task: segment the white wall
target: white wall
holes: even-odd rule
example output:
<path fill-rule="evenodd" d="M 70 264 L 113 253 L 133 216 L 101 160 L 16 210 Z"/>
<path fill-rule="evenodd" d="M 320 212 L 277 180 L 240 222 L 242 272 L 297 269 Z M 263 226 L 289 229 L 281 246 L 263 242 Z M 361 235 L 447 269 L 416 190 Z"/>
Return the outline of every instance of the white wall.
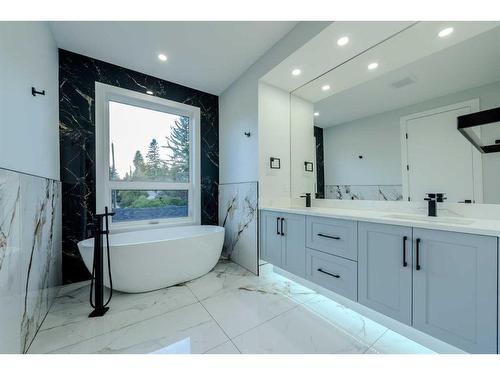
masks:
<path fill-rule="evenodd" d="M 258 181 L 258 83 L 260 78 L 331 23 L 332 22 L 300 22 L 295 28 L 269 50 L 236 81 L 219 96 L 219 153 L 220 167 L 219 171 L 220 183 L 227 183 L 251 181 Z M 248 139 L 243 133 L 249 131 L 253 134 Z"/>
<path fill-rule="evenodd" d="M 58 51 L 47 22 L 0 22 L 0 167 L 48 178 L 59 180 L 58 88 Z M 32 85 L 38 90 L 45 90 L 47 95 L 33 97 L 31 93 Z"/>
<path fill-rule="evenodd" d="M 323 130 L 325 170 L 325 185 L 402 185 L 401 168 L 401 150 L 399 124 L 399 117 L 388 115 L 375 116 L 327 128 Z M 360 154 L 363 158 L 359 158 Z"/>
<path fill-rule="evenodd" d="M 325 175 L 325 184 L 349 184 L 356 185 L 371 184 L 401 184 L 400 117 L 475 98 L 479 98 L 480 104 L 480 110 L 490 109 L 500 106 L 500 81 L 434 99 L 388 112 L 383 113 L 324 129 Z M 500 203 L 500 153 L 483 154 L 483 173 L 484 203 Z M 499 125 L 483 126 L 483 136 L 491 140 L 500 139 Z M 357 159 L 358 154 L 364 155 L 364 159 Z"/>
<path fill-rule="evenodd" d="M 259 205 L 288 205 L 290 202 L 290 173 L 291 169 L 290 156 L 290 93 L 262 82 L 259 85 L 258 99 L 259 97 L 259 114 L 258 118 L 259 124 L 259 132 L 258 136 L 259 148 L 258 156 L 259 164 Z M 270 157 L 276 157 L 280 159 L 281 169 L 270 169 Z"/>
<path fill-rule="evenodd" d="M 315 153 L 314 120 L 314 107 L 312 103 L 294 95 L 291 95 L 291 119 L 290 123 L 291 131 L 291 148 L 290 152 L 291 156 L 291 197 L 294 203 L 300 204 L 304 202 L 304 198 L 299 198 L 305 193 L 310 193 L 314 198 L 316 190 L 316 175 L 317 169 Z M 305 172 L 304 161 L 313 162 L 313 172 Z"/>

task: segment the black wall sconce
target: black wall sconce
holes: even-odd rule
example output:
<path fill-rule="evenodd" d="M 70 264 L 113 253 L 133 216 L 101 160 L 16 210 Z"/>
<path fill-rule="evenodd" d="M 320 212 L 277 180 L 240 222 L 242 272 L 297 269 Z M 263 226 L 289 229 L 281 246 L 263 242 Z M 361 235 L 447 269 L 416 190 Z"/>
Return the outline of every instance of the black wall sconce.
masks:
<path fill-rule="evenodd" d="M 31 92 L 33 96 L 40 95 L 45 95 L 45 90 L 41 91 L 37 91 L 34 86 L 33 88 L 32 86 L 31 91 Z"/>
<path fill-rule="evenodd" d="M 305 161 L 304 163 L 304 167 L 306 172 L 313 172 L 313 164 L 314 163 Z"/>
<path fill-rule="evenodd" d="M 270 168 L 273 169 L 280 169 L 281 167 L 280 162 L 280 158 L 272 157 L 270 157 Z"/>

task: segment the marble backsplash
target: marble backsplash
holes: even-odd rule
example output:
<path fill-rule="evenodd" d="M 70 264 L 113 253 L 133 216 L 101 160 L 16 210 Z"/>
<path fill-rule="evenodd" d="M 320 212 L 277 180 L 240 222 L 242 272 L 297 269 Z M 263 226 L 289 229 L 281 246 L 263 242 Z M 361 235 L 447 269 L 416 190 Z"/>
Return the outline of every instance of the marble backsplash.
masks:
<path fill-rule="evenodd" d="M 225 238 L 223 251 L 223 255 L 231 259 L 231 260 L 254 273 L 258 273 L 258 182 L 245 182 L 243 183 L 220 184 L 219 189 L 219 224 L 225 228 Z"/>
<path fill-rule="evenodd" d="M 61 282 L 61 182 L 7 170 L 0 169 L 0 337 L 0 353 L 22 353 L 26 352 L 54 300 Z"/>
<path fill-rule="evenodd" d="M 325 199 L 354 200 L 370 200 L 393 201 L 401 201 L 403 198 L 402 189 L 402 185 L 325 185 L 326 194 Z"/>

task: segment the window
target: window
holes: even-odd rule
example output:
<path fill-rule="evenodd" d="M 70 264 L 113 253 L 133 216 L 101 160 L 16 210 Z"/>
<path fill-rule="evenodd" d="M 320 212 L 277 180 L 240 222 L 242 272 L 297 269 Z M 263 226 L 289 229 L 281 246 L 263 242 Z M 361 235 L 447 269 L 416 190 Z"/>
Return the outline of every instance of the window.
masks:
<path fill-rule="evenodd" d="M 97 211 L 101 213 L 106 205 L 116 213 L 111 219 L 113 227 L 126 227 L 151 224 L 199 224 L 200 200 L 199 155 L 199 127 L 200 115 L 199 108 L 99 83 L 96 83 L 96 178 Z"/>

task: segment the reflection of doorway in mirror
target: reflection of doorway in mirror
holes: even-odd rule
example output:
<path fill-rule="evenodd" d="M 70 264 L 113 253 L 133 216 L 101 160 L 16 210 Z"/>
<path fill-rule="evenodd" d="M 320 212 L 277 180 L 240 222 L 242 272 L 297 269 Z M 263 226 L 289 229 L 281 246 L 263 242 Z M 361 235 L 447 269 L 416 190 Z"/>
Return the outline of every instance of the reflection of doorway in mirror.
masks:
<path fill-rule="evenodd" d="M 422 201 L 427 193 L 434 192 L 445 193 L 449 202 L 463 202 L 467 200 L 477 203 L 483 203 L 482 170 L 481 154 L 460 133 L 457 129 L 457 117 L 466 114 L 479 111 L 479 99 L 471 100 L 410 115 L 401 118 L 403 193 L 404 200 L 415 201 Z"/>

